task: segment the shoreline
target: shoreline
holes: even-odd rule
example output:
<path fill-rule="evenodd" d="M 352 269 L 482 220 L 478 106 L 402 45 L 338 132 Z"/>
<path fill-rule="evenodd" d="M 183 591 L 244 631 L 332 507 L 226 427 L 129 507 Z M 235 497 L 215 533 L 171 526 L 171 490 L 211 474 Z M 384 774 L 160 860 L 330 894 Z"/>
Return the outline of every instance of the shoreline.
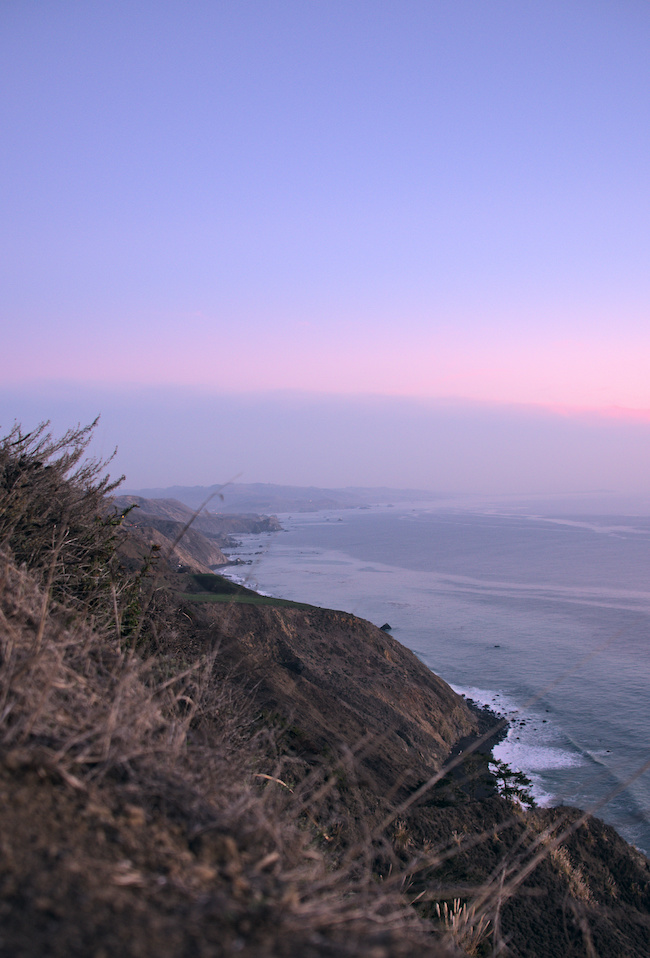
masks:
<path fill-rule="evenodd" d="M 534 761 L 527 761 L 521 752 L 538 753 L 546 747 L 538 733 L 522 745 L 509 740 L 510 736 L 528 726 L 528 720 L 520 707 L 510 699 L 507 693 L 454 683 L 438 672 L 422 659 L 424 665 L 435 675 L 448 684 L 453 691 L 462 696 L 474 713 L 482 720 L 481 729 L 478 734 L 467 736 L 452 749 L 449 757 L 453 758 L 483 736 L 491 723 L 497 727 L 485 746 L 477 750 L 482 755 L 489 754 L 492 759 L 503 761 L 515 771 L 520 771 L 531 780 L 530 790 L 538 806 L 542 808 L 550 808 L 564 804 L 541 781 L 543 776 Z M 242 574 L 226 574 L 227 578 L 263 596 L 281 599 L 285 597 L 261 589 L 253 574 L 247 574 L 244 569 L 253 569 L 256 560 L 254 556 L 248 559 L 236 558 L 225 566 L 221 566 L 218 571 L 242 567 Z M 572 767 L 571 752 L 555 749 L 566 758 L 558 758 L 555 767 Z M 250 540 L 256 538 L 258 534 L 248 533 L 245 537 Z M 242 547 L 244 542 L 238 541 L 238 549 L 249 555 Z M 391 630 L 391 634 L 406 648 L 411 648 L 401 641 Z M 321 608 L 333 607 L 311 603 Z M 494 754 L 501 747 L 501 754 Z M 539 722 L 546 721 L 540 717 Z"/>
<path fill-rule="evenodd" d="M 542 648 L 535 640 L 546 622 L 533 608 L 532 618 L 513 623 L 512 630 L 522 628 L 531 641 L 526 643 L 496 630 L 505 624 L 498 605 L 485 608 L 490 615 L 484 637 L 473 638 L 472 630 L 478 628 L 471 616 L 482 611 L 467 604 L 462 590 L 428 592 L 422 573 L 405 570 L 402 579 L 388 579 L 392 570 L 375 560 L 363 560 L 335 546 L 341 537 L 325 537 L 314 529 L 316 544 L 310 544 L 309 527 L 296 539 L 276 540 L 269 553 L 270 537 L 245 535 L 233 555 L 242 559 L 222 568 L 228 578 L 240 578 L 247 587 L 273 596 L 311 596 L 313 606 L 335 607 L 340 603 L 344 609 L 379 626 L 386 620 L 393 625 L 392 636 L 416 654 L 430 670 L 463 695 L 491 708 L 500 719 L 509 718 L 508 726 L 494 747 L 494 757 L 530 778 L 532 795 L 541 808 L 569 806 L 590 808 L 626 778 L 629 745 L 605 734 L 596 715 L 591 726 L 583 730 L 576 727 L 573 707 L 563 689 L 563 698 L 545 697 L 522 710 L 530 700 L 534 668 L 540 668 L 533 655 L 521 683 L 506 681 L 513 676 L 499 665 L 493 670 L 494 656 L 505 662 L 508 655 Z M 647 783 L 645 777 L 598 811 L 624 838 L 640 850 L 650 849 L 647 816 Z M 486 665 L 486 684 L 479 690 L 475 678 L 483 673 L 480 667 L 470 674 L 470 666 L 476 666 L 473 649 Z M 294 523 L 282 522 L 287 532 L 313 524 L 315 517 L 293 517 Z M 592 633 L 589 619 L 582 626 L 577 618 L 576 635 Z M 588 676 L 597 691 L 602 675 Z M 568 627 L 559 637 L 568 640 L 573 636 Z M 455 618 L 456 606 L 464 618 Z M 395 601 L 386 601 L 389 590 Z M 429 612 L 427 626 L 423 613 Z"/>
<path fill-rule="evenodd" d="M 487 709 L 505 723 L 503 733 L 493 745 L 495 760 L 503 761 L 515 771 L 520 771 L 531 780 L 530 790 L 538 806 L 544 808 L 556 807 L 567 803 L 550 791 L 549 772 L 576 767 L 581 764 L 574 752 L 558 743 L 559 730 L 554 723 L 519 706 L 505 693 L 469 686 L 452 684 L 452 688 L 471 704 Z M 538 726 L 546 723 L 549 731 L 545 735 Z"/>

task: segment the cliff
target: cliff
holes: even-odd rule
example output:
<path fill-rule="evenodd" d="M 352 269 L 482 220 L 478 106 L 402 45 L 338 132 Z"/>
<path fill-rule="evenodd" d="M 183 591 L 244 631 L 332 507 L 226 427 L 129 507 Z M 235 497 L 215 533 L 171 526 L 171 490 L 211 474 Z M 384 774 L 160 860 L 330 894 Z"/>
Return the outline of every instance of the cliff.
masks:
<path fill-rule="evenodd" d="M 123 527 L 131 531 L 131 542 L 123 544 L 123 555 L 129 554 L 129 559 L 138 561 L 152 545 L 161 550 L 177 568 L 197 572 L 206 572 L 215 567 L 227 564 L 229 560 L 220 548 L 235 545 L 232 533 L 256 533 L 279 530 L 281 526 L 275 517 L 254 514 L 236 515 L 221 515 L 203 510 L 199 515 L 192 509 L 175 499 L 149 499 L 137 496 L 118 496 L 110 500 L 110 508 L 124 514 Z"/>
<path fill-rule="evenodd" d="M 491 717 L 474 711 L 389 635 L 350 615 L 262 597 L 206 572 L 178 571 L 178 561 L 138 561 L 137 527 L 125 528 L 104 501 L 111 485 L 100 476 L 101 464 L 82 465 L 88 431 L 73 431 L 57 442 L 41 432 L 25 437 L 18 428 L 0 442 L 0 942 L 7 955 L 136 956 L 373 956 L 511 955 L 515 958 L 647 956 L 650 900 L 649 863 L 605 824 L 574 809 L 527 810 L 499 795 L 479 733 L 490 732 Z"/>
<path fill-rule="evenodd" d="M 462 698 L 418 660 L 416 656 L 374 625 L 346 613 L 314 608 L 308 610 L 237 603 L 203 604 L 199 612 L 193 606 L 196 628 L 219 648 L 219 667 L 231 680 L 254 690 L 255 704 L 268 715 L 279 715 L 289 722 L 301 755 L 313 759 L 328 750 L 337 755 L 345 748 L 359 748 L 356 776 L 377 794 L 408 792 L 440 768 L 460 738 L 478 733 L 478 719 Z"/>

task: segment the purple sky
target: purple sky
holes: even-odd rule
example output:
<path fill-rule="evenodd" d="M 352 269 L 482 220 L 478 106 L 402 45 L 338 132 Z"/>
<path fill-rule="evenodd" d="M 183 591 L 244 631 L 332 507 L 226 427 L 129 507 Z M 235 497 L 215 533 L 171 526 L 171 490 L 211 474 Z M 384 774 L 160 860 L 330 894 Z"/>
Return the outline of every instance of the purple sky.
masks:
<path fill-rule="evenodd" d="M 101 443 L 120 448 L 118 463 L 132 485 L 213 482 L 241 472 L 243 481 L 398 484 L 462 490 L 535 492 L 599 488 L 650 493 L 650 4 L 644 2 L 459 0 L 310 0 L 23 2 L 6 0 L 0 7 L 0 172 L 3 188 L 0 246 L 0 427 L 50 416 L 59 427 L 103 413 Z"/>

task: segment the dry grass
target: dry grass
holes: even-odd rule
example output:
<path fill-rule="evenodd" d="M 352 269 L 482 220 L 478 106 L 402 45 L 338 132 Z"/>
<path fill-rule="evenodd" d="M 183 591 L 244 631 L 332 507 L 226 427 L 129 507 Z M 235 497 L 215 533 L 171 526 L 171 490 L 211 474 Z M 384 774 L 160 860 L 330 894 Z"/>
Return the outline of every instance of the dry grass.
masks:
<path fill-rule="evenodd" d="M 279 777 L 255 771 L 268 763 L 269 752 L 263 736 L 254 734 L 241 703 L 228 688 L 214 688 L 210 657 L 163 681 L 157 674 L 157 661 L 143 662 L 132 652 L 121 648 L 115 636 L 98 634 L 64 608 L 50 602 L 27 570 L 18 568 L 7 553 L 0 555 L 0 741 L 5 768 L 16 771 L 32 770 L 96 801 L 97 788 L 128 793 L 130 807 L 147 808 L 152 802 L 173 820 L 182 822 L 189 849 L 198 849 L 205 877 L 225 874 L 234 906 L 241 910 L 241 896 L 250 897 L 253 913 L 262 908 L 273 938 L 322 937 L 323 944 L 346 937 L 349 955 L 360 953 L 352 943 L 365 939 L 393 944 L 387 954 L 402 954 L 402 939 L 423 944 L 421 924 L 398 893 L 382 890 L 364 869 L 331 870 L 317 846 L 315 817 L 298 813 L 313 782 L 304 783 L 293 790 L 283 787 Z M 137 882 L 128 868 L 117 884 L 139 888 L 147 882 L 140 871 Z"/>
<path fill-rule="evenodd" d="M 7 551 L 0 552 L 0 744 L 4 768 L 22 775 L 35 771 L 41 780 L 61 782 L 94 808 L 102 794 L 128 796 L 128 807 L 136 811 L 153 806 L 171 822 L 181 823 L 189 858 L 198 862 L 193 873 L 202 895 L 218 894 L 222 912 L 237 915 L 238 928 L 248 928 L 242 914 L 249 913 L 270 952 L 286 942 L 310 942 L 311 954 L 362 954 L 362 941 L 378 949 L 377 954 L 402 955 L 412 946 L 433 954 L 433 944 L 425 941 L 422 923 L 398 893 L 378 887 L 370 872 L 357 865 L 334 871 L 318 847 L 318 823 L 307 807 L 316 782 L 308 777 L 293 790 L 281 787 L 279 776 L 258 771 L 270 767 L 272 752 L 266 732 L 254 732 L 243 696 L 214 679 L 214 652 L 183 668 L 157 656 L 143 661 L 107 620 L 81 615 L 78 602 L 56 601 L 58 572 L 63 569 L 68 587 L 68 560 L 62 564 L 60 549 L 47 550 L 50 567 L 37 562 L 36 576 Z M 146 871 L 127 865 L 111 872 L 111 887 L 143 896 L 149 882 Z M 157 943 L 151 954 L 178 954 Z M 24 527 L 29 517 L 23 509 L 20 517 Z"/>
<path fill-rule="evenodd" d="M 200 954 L 400 956 L 461 954 L 481 956 L 508 954 L 501 914 L 542 861 L 550 864 L 571 897 L 584 948 L 571 954 L 595 955 L 590 924 L 595 897 L 583 867 L 562 845 L 588 817 L 557 816 L 546 825 L 505 802 L 501 819 L 465 833 L 451 830 L 444 841 L 427 842 L 414 826 L 420 805 L 452 764 L 399 804 L 382 808 L 361 827 L 362 837 L 337 850 L 337 784 L 342 774 L 361 810 L 366 799 L 356 796 L 354 750 L 312 768 L 289 757 L 267 727 L 260 727 L 245 695 L 215 673 L 217 648 L 189 663 L 165 654 L 138 655 L 129 636 L 154 636 L 149 648 L 166 648 L 175 625 L 169 608 L 142 597 L 142 579 L 122 576 L 116 556 L 119 527 L 107 511 L 104 495 L 116 485 L 100 475 L 105 464 L 82 465 L 91 430 L 73 430 L 57 443 L 42 429 L 27 437 L 16 427 L 0 445 L 0 768 L 41 788 L 62 789 L 73 796 L 82 817 L 93 808 L 125 808 L 121 819 L 114 817 L 114 846 L 95 846 L 96 837 L 79 829 L 77 867 L 91 889 L 105 857 L 109 891 L 88 892 L 87 903 L 63 902 L 53 954 L 88 954 L 103 946 L 97 917 L 106 901 L 121 917 L 125 932 L 105 954 L 181 955 Z M 478 886 L 459 895 L 435 877 L 441 870 L 491 843 L 504 845 Z M 27 918 L 45 897 L 21 892 Z M 22 881 L 26 888 L 48 877 L 41 864 Z M 17 818 L 15 841 L 19 844 L 34 826 Z M 0 907 L 0 942 L 12 948 L 3 925 L 14 928 Z M 134 841 L 132 831 L 144 822 L 155 824 Z M 145 939 L 137 938 L 131 922 L 147 925 Z M 43 831 L 55 833 L 57 821 L 44 817 Z M 79 946 L 75 926 L 88 927 L 83 944 Z M 65 888 L 67 879 L 54 869 L 51 878 Z M 12 843 L 0 833 L 0 849 Z"/>

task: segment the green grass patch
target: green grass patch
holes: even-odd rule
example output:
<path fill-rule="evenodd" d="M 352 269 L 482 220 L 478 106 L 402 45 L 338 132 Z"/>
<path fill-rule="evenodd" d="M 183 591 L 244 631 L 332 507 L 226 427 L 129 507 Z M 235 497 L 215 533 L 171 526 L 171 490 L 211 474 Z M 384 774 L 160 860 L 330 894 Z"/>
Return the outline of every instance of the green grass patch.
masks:
<path fill-rule="evenodd" d="M 187 575 L 187 584 L 188 590 L 183 594 L 183 598 L 192 602 L 206 603 L 223 602 L 235 602 L 256 605 L 263 605 L 310 610 L 317 607 L 303 603 L 290 600 L 260 595 L 254 591 L 216 574 L 200 573 Z"/>
<path fill-rule="evenodd" d="M 187 575 L 189 589 L 193 592 L 227 596 L 254 595 L 258 595 L 254 591 L 232 581 L 220 575 L 212 573 L 196 573 Z"/>
<path fill-rule="evenodd" d="M 267 605 L 281 607 L 295 608 L 305 610 L 312 610 L 318 607 L 285 599 L 258 595 L 229 595 L 209 593 L 198 593 L 190 594 L 184 593 L 183 598 L 192 602 L 206 602 L 210 603 L 221 602 L 225 603 L 232 602 L 256 605 Z"/>

